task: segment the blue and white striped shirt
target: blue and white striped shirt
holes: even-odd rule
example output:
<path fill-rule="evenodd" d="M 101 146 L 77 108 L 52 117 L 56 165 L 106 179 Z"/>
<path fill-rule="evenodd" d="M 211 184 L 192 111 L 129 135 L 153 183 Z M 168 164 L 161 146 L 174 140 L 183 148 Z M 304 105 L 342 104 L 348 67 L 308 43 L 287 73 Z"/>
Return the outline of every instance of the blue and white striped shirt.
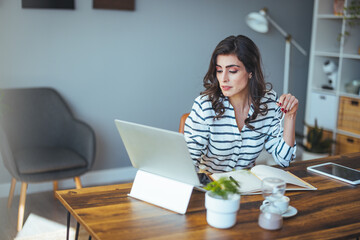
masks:
<path fill-rule="evenodd" d="M 234 109 L 226 96 L 223 102 L 225 108 L 225 112 L 220 119 L 214 121 L 215 112 L 210 101 L 207 96 L 200 96 L 196 98 L 190 114 L 185 123 L 184 134 L 190 154 L 196 167 L 211 173 L 216 172 L 223 172 L 235 169 L 251 168 L 255 165 L 255 161 L 264 147 L 273 157 L 278 164 L 284 167 L 289 166 L 290 161 L 295 158 L 296 148 L 296 143 L 293 148 L 286 144 L 283 138 L 283 127 L 278 128 L 281 132 L 279 137 L 275 137 L 271 134 L 279 123 L 279 119 L 281 112 L 276 104 L 276 92 L 272 91 L 267 93 L 261 101 L 267 103 L 268 109 L 268 114 L 262 117 L 259 113 L 256 119 L 249 122 L 254 128 L 254 130 L 249 129 L 245 124 L 240 132 L 236 122 Z M 251 104 L 248 116 L 249 118 L 255 110 Z"/>

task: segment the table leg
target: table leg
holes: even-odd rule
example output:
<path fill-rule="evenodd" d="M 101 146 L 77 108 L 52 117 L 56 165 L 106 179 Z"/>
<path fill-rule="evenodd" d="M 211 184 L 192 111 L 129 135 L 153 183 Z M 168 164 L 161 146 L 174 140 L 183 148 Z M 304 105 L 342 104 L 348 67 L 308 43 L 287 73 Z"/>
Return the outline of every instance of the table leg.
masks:
<path fill-rule="evenodd" d="M 76 229 L 75 240 L 78 240 L 79 230 L 80 225 L 78 221 L 77 224 Z"/>
<path fill-rule="evenodd" d="M 70 213 L 68 210 L 67 215 L 67 227 L 66 240 L 69 240 L 69 236 L 70 224 Z"/>

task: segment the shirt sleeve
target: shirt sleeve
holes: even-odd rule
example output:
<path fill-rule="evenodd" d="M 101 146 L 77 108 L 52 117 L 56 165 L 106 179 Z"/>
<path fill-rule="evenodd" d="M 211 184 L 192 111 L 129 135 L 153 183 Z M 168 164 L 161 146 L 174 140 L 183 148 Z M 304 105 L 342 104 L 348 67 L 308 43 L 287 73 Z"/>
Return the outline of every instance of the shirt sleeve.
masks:
<path fill-rule="evenodd" d="M 275 116 L 270 126 L 268 134 L 271 135 L 266 138 L 265 143 L 265 149 L 272 155 L 274 159 L 280 166 L 285 167 L 289 166 L 290 162 L 296 157 L 296 141 L 293 147 L 289 146 L 285 141 L 283 138 L 283 127 L 281 126 L 281 122 L 280 120 L 281 116 L 281 112 L 279 113 L 275 113 Z M 279 133 L 280 130 L 280 133 L 278 137 L 274 136 Z"/>
<path fill-rule="evenodd" d="M 209 141 L 209 132 L 210 134 L 209 126 L 206 122 L 206 118 L 203 110 L 201 104 L 196 99 L 191 111 L 188 117 L 185 122 L 184 132 L 185 140 L 187 143 L 188 149 L 193 160 L 197 170 L 199 170 L 199 163 L 200 165 L 202 155 L 204 154 L 207 148 Z"/>

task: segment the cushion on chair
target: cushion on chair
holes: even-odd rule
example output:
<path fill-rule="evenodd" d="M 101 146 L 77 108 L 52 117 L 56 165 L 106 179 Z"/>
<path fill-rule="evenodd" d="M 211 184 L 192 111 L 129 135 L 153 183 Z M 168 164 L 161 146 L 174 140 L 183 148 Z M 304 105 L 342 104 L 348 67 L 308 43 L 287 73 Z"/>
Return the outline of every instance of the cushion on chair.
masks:
<path fill-rule="evenodd" d="M 39 147 L 35 148 L 30 148 L 18 150 L 14 155 L 14 158 L 17 166 L 20 173 L 25 174 L 30 174 L 62 170 L 78 168 L 84 167 L 87 165 L 87 161 L 81 156 L 72 150 L 67 148 L 55 147 Z"/>

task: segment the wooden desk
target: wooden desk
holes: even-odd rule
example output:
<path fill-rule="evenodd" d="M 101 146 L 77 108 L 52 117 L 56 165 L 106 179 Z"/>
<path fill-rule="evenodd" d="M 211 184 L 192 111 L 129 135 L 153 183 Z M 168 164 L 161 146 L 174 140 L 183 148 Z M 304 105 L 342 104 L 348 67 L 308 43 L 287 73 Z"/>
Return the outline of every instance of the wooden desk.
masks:
<path fill-rule="evenodd" d="M 355 186 L 306 171 L 307 166 L 330 161 L 354 168 L 360 169 L 360 153 L 356 153 L 302 162 L 294 162 L 286 169 L 318 188 L 318 191 L 298 191 L 285 193 L 291 200 L 291 205 L 298 209 L 298 214 L 291 218 L 285 219 L 282 229 L 275 231 L 264 230 L 258 226 L 257 222 L 259 214 L 259 208 L 263 199 L 261 195 L 242 196 L 240 209 L 237 219 L 237 223 L 233 228 L 224 230 L 216 229 L 209 226 L 206 221 L 206 212 L 203 205 L 204 201 L 204 194 L 200 192 L 194 192 L 189 208 L 189 212 L 185 215 L 181 215 L 126 196 L 131 190 L 131 184 L 123 184 L 108 186 L 85 188 L 77 190 L 65 190 L 56 192 L 56 196 L 65 207 L 89 233 L 93 239 L 103 240 L 126 239 L 341 239 L 360 236 L 360 186 Z"/>

